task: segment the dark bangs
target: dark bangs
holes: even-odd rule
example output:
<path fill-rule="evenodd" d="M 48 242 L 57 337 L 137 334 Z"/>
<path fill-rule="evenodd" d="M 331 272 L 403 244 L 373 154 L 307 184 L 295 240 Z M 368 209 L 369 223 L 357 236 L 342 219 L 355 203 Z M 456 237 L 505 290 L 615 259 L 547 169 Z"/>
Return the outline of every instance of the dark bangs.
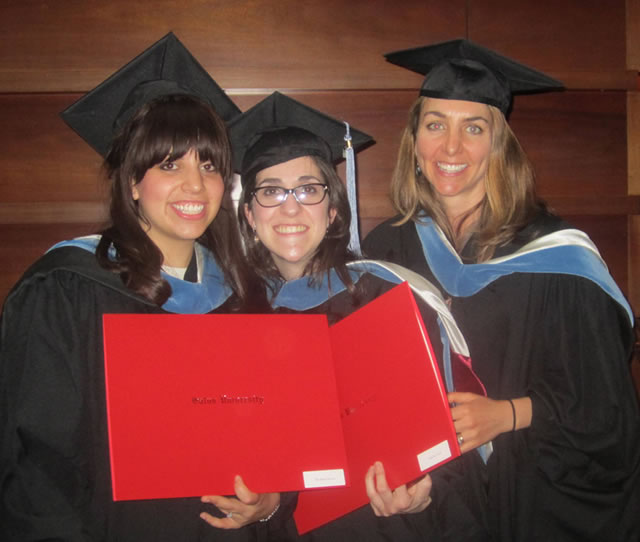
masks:
<path fill-rule="evenodd" d="M 210 161 L 221 174 L 228 188 L 231 181 L 231 152 L 225 124 L 211 107 L 194 97 L 183 95 L 172 95 L 159 98 L 142 107 L 130 124 L 128 134 L 123 134 L 122 140 L 128 140 L 123 167 L 124 176 L 139 182 L 144 176 L 147 170 L 166 159 L 177 160 L 193 148 L 201 161 Z"/>

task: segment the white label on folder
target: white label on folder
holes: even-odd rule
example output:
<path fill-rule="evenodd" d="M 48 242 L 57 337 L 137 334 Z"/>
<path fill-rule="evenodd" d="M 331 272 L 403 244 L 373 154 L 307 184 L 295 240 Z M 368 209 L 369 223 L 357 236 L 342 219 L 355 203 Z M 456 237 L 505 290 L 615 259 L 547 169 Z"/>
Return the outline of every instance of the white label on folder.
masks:
<path fill-rule="evenodd" d="M 305 488 L 314 488 L 336 486 L 346 486 L 345 474 L 343 469 L 333 469 L 331 470 L 327 470 L 307 471 L 303 472 L 303 477 Z"/>
<path fill-rule="evenodd" d="M 440 462 L 452 456 L 448 441 L 446 440 L 417 455 L 420 468 L 423 471 Z"/>

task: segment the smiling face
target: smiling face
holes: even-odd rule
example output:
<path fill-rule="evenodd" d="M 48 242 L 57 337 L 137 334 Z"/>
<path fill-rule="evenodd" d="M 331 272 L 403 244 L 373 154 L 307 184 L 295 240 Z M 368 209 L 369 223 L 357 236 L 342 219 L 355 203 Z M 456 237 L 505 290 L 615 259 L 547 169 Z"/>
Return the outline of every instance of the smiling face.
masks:
<path fill-rule="evenodd" d="M 254 196 L 244 208 L 246 218 L 260 240 L 269 251 L 281 275 L 287 280 L 293 280 L 302 276 L 306 267 L 324 238 L 328 227 L 335 219 L 335 210 L 329 208 L 329 198 L 325 197 L 322 202 L 314 205 L 301 205 L 292 194 L 289 194 L 284 203 L 278 206 L 265 208 L 258 204 Z M 326 184 L 322 173 L 312 158 L 308 156 L 302 156 L 264 169 L 256 174 L 255 189 L 270 186 L 291 189 L 305 184 L 318 183 Z"/>
<path fill-rule="evenodd" d="M 186 266 L 191 258 L 194 243 L 206 230 L 218 213 L 224 192 L 224 184 L 222 176 L 209 161 L 201 162 L 195 151 L 191 150 L 174 161 L 164 161 L 148 169 L 140 182 L 132 185 L 132 198 L 138 202 L 142 228 L 163 253 L 165 264 L 180 267 Z"/>
<path fill-rule="evenodd" d="M 429 98 L 423 102 L 416 134 L 415 153 L 417 162 L 442 203 L 450 219 L 459 216 L 480 202 L 485 196 L 485 183 L 492 143 L 492 121 L 489 109 L 485 104 L 466 101 Z"/>

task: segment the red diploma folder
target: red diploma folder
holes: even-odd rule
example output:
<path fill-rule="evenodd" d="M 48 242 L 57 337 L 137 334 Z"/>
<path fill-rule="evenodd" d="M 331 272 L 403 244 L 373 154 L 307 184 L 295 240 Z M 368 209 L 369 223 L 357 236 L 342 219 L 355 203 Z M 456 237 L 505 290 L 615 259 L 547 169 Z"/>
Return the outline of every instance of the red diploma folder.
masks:
<path fill-rule="evenodd" d="M 103 317 L 105 357 L 105 369 L 113 496 L 114 500 L 183 497 L 234 493 L 234 475 L 240 474 L 249 488 L 256 492 L 285 491 L 344 485 L 347 481 L 345 452 L 326 317 L 313 315 L 114 315 Z"/>
<path fill-rule="evenodd" d="M 417 478 L 426 472 L 460 455 L 446 394 L 431 344 L 415 300 L 407 283 L 402 283 L 330 328 L 351 487 L 300 492 L 295 518 L 298 530 L 301 534 L 337 518 L 368 503 L 364 480 L 367 469 L 377 460 L 382 461 L 390 487 L 394 488 Z M 436 347 L 441 348 L 440 338 L 434 338 Z"/>

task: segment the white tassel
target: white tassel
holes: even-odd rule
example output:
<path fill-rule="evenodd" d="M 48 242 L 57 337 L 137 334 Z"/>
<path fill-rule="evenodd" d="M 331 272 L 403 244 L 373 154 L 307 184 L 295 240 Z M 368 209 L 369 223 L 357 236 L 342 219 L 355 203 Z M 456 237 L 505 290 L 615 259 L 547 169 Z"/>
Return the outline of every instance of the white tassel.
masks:
<path fill-rule="evenodd" d="M 357 196 L 356 187 L 355 156 L 352 140 L 350 133 L 350 127 L 348 123 L 344 122 L 346 126 L 344 156 L 346 160 L 346 184 L 351 213 L 350 236 L 349 249 L 357 256 L 361 256 L 360 240 L 358 226 Z"/>

